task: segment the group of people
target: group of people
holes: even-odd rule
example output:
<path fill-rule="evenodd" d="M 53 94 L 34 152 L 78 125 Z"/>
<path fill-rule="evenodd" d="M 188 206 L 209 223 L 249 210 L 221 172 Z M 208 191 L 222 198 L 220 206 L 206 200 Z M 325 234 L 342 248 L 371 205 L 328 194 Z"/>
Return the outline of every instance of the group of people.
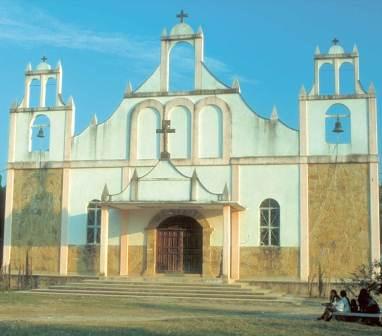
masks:
<path fill-rule="evenodd" d="M 367 289 L 363 287 L 360 291 L 358 298 L 358 304 L 356 299 L 349 300 L 349 299 L 345 290 L 340 290 L 340 295 L 339 297 L 336 290 L 332 289 L 330 293 L 330 302 L 324 305 L 326 306 L 324 313 L 317 319 L 320 320 L 331 321 L 334 312 L 351 313 L 359 313 L 376 314 L 380 313 L 380 309 L 378 304 L 372 297 Z M 360 319 L 355 316 L 340 315 L 335 317 L 336 319 L 346 321 L 355 321 Z M 373 324 L 380 324 L 379 317 L 368 317 L 366 318 L 361 318 L 361 321 Z"/>

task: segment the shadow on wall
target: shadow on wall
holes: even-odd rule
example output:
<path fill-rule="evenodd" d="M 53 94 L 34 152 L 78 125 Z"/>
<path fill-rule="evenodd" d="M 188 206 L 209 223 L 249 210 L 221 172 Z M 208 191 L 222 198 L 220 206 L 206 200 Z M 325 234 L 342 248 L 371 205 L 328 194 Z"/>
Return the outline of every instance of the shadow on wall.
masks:
<path fill-rule="evenodd" d="M 62 171 L 57 169 L 42 169 L 40 170 L 31 170 L 27 171 L 20 170 L 16 172 L 14 191 L 14 205 L 12 221 L 12 241 L 11 262 L 13 271 L 24 267 L 26 253 L 30 256 L 33 272 L 52 273 L 58 273 L 58 268 L 60 237 L 61 207 Z"/>
<path fill-rule="evenodd" d="M 6 188 L 2 186 L 2 177 L 0 174 L 0 265 L 2 265 L 3 244 L 4 238 L 4 226 L 5 208 L 5 200 Z"/>

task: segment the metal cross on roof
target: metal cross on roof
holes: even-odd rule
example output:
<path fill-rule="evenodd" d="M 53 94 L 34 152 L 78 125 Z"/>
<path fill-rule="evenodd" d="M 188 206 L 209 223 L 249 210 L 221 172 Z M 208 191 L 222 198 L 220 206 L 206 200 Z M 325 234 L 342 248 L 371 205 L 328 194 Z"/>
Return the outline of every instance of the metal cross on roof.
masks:
<path fill-rule="evenodd" d="M 188 16 L 188 14 L 187 13 L 182 10 L 184 9 L 182 9 L 179 14 L 176 15 L 177 18 L 179 18 L 181 23 L 185 22 L 184 21 L 184 18 L 187 18 Z"/>
<path fill-rule="evenodd" d="M 334 38 L 332 41 L 333 44 L 336 45 L 340 42 L 337 38 Z"/>
<path fill-rule="evenodd" d="M 161 152 L 160 159 L 163 160 L 167 160 L 170 158 L 170 154 L 167 149 L 168 145 L 168 133 L 175 133 L 175 129 L 171 129 L 171 121 L 169 120 L 162 120 L 162 128 L 156 130 L 156 133 L 160 133 L 163 134 L 163 152 Z"/>
<path fill-rule="evenodd" d="M 44 62 L 46 62 L 48 58 L 45 56 L 44 56 L 40 59 Z"/>

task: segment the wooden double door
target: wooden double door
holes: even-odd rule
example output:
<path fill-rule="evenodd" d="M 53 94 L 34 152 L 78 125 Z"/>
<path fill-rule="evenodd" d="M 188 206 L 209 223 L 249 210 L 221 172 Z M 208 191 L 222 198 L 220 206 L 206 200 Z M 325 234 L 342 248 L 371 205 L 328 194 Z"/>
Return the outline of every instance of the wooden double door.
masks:
<path fill-rule="evenodd" d="M 158 226 L 157 233 L 157 244 L 156 271 L 160 273 L 202 273 L 202 228 L 199 223 L 190 217 L 184 216 L 175 216 L 167 219 Z"/>

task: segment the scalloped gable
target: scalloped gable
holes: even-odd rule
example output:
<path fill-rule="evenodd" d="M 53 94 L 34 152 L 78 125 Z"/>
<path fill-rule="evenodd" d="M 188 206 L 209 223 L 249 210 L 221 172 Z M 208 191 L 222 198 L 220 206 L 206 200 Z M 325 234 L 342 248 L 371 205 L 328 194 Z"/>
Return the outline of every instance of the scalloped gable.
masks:
<path fill-rule="evenodd" d="M 209 191 L 200 181 L 195 170 L 192 176 L 188 176 L 179 171 L 170 161 L 159 161 L 155 167 L 140 178 L 135 171 L 127 188 L 122 191 L 118 194 L 113 195 L 109 195 L 109 201 L 114 202 L 149 201 L 201 201 L 205 202 L 228 201 L 229 197 L 227 190 L 219 194 Z"/>

